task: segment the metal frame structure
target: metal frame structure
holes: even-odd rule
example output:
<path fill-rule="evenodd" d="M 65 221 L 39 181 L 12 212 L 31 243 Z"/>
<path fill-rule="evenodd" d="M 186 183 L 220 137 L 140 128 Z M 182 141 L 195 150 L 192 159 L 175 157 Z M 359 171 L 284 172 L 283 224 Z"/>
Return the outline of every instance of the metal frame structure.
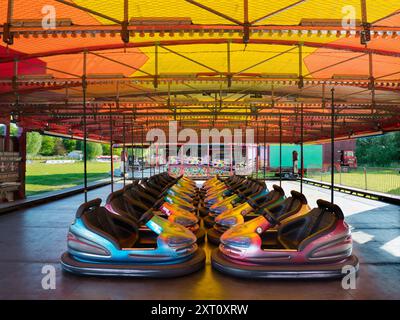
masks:
<path fill-rule="evenodd" d="M 210 122 L 217 128 L 246 128 L 250 122 L 257 133 L 256 140 L 259 144 L 274 143 L 301 143 L 301 181 L 303 173 L 303 143 L 331 142 L 332 134 L 337 139 L 346 139 L 357 136 L 400 130 L 400 70 L 393 70 L 389 73 L 379 73 L 379 59 L 400 59 L 400 52 L 392 45 L 387 47 L 372 45 L 375 41 L 399 42 L 400 26 L 381 24 L 386 20 L 397 16 L 399 10 L 369 22 L 368 6 L 365 0 L 360 1 L 362 19 L 349 31 L 337 23 L 327 21 L 314 24 L 285 25 L 267 24 L 271 18 L 306 4 L 306 0 L 296 1 L 253 19 L 249 15 L 249 0 L 242 0 L 243 16 L 238 19 L 194 0 L 184 0 L 188 4 L 225 21 L 217 24 L 198 24 L 181 18 L 165 22 L 140 23 L 129 17 L 130 0 L 123 0 L 122 18 L 115 18 L 103 12 L 84 7 L 68 0 L 52 0 L 56 4 L 105 20 L 110 24 L 79 25 L 75 24 L 57 25 L 56 29 L 46 30 L 34 24 L 20 25 L 14 21 L 15 5 L 14 0 L 7 0 L 6 21 L 0 25 L 0 36 L 4 45 L 11 49 L 20 41 L 40 39 L 63 39 L 76 45 L 40 51 L 0 54 L 0 67 L 13 64 L 14 73 L 10 76 L 0 77 L 0 109 L 6 114 L 12 115 L 21 125 L 29 130 L 52 132 L 67 137 L 83 138 L 85 149 L 89 140 L 108 142 L 112 145 L 123 143 L 125 152 L 128 146 L 139 146 L 143 149 L 147 143 L 144 138 L 145 132 L 152 128 L 166 129 L 169 121 L 178 120 L 178 129 L 189 127 L 199 130 L 209 128 Z M 57 77 L 24 77 L 19 71 L 20 67 L 33 61 L 59 56 L 71 56 L 82 55 L 83 69 L 82 75 L 45 65 L 43 70 L 56 73 Z M 204 45 L 222 48 L 226 58 L 226 70 L 192 57 L 180 49 L 192 45 Z M 279 46 L 279 52 L 249 63 L 244 67 L 234 67 L 233 46 L 244 45 L 243 54 L 252 46 L 265 47 Z M 313 49 L 343 53 L 343 59 L 307 71 L 303 68 L 305 51 Z M 87 60 L 92 57 L 129 70 L 134 74 L 117 77 L 105 73 L 99 78 L 87 73 Z M 129 54 L 129 50 L 145 50 L 151 50 L 155 69 L 149 70 L 108 55 L 110 51 Z M 265 74 L 257 69 L 294 54 L 298 60 L 297 74 Z M 320 76 L 325 72 L 346 64 L 362 61 L 367 58 L 367 74 L 363 77 L 353 74 L 344 78 Z M 162 74 L 163 57 L 167 54 L 195 66 L 200 70 L 183 74 Z M 334 108 L 327 108 L 325 90 L 335 87 Z M 317 41 L 316 37 L 335 40 L 359 39 L 359 41 Z M 98 44 L 85 44 L 85 38 L 100 39 Z M 101 42 L 103 38 L 117 40 Z M 85 174 L 85 189 L 87 189 L 87 175 Z M 110 168 L 113 175 L 113 160 Z"/>

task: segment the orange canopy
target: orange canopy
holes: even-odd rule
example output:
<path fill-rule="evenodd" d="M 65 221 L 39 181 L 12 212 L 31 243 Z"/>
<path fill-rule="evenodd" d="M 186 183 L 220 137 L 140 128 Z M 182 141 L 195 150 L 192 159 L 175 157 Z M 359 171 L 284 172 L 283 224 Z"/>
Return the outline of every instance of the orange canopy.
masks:
<path fill-rule="evenodd" d="M 284 1 L 240 0 L 165 0 L 161 1 L 95 0 L 0 0 L 0 37 L 0 106 L 3 114 L 9 114 L 26 129 L 50 131 L 63 134 L 82 136 L 83 117 L 85 113 L 90 138 L 109 141 L 112 131 L 115 142 L 126 141 L 142 139 L 142 133 L 153 127 L 165 128 L 170 120 L 177 120 L 181 128 L 257 128 L 258 142 L 277 142 L 282 131 L 284 142 L 298 142 L 302 127 L 305 142 L 322 141 L 330 137 L 332 88 L 334 89 L 335 135 L 340 138 L 400 129 L 399 85 L 400 65 L 400 4 L 396 1 L 324 0 Z"/>

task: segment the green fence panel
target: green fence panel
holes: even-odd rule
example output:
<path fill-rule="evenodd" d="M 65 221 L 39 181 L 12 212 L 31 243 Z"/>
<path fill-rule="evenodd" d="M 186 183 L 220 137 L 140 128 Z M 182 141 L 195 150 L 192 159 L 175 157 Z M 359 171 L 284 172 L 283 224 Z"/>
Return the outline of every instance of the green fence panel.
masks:
<path fill-rule="evenodd" d="M 322 145 L 304 145 L 304 168 L 322 168 L 323 160 L 323 149 Z M 293 165 L 292 158 L 292 153 L 294 150 L 298 152 L 299 167 L 301 166 L 301 162 L 300 145 L 296 145 L 282 145 L 282 167 L 290 167 Z M 270 167 L 279 167 L 279 145 L 270 145 Z"/>

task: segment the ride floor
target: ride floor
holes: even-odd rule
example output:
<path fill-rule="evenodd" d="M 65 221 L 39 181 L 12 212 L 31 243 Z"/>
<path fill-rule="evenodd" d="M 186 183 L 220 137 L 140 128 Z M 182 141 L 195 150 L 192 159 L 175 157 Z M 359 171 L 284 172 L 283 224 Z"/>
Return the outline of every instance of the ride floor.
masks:
<path fill-rule="evenodd" d="M 316 281 L 292 280 L 253 280 L 232 278 L 212 270 L 210 263 L 210 252 L 215 247 L 207 243 L 203 245 L 207 254 L 207 263 L 205 269 L 197 273 L 184 277 L 171 279 L 142 279 L 81 277 L 63 272 L 59 262 L 60 255 L 66 250 L 66 237 L 68 228 L 74 217 L 76 209 L 83 201 L 83 195 L 74 196 L 69 198 L 0 216 L 0 299 L 193 299 L 400 299 L 400 207 L 335 192 L 336 203 L 343 209 L 349 224 L 353 227 L 354 249 L 360 260 L 360 270 L 355 289 L 344 290 L 339 280 L 320 280 Z M 304 185 L 303 190 L 312 208 L 318 198 L 330 200 L 330 190 Z M 44 265 L 53 265 L 56 271 L 56 290 L 43 290 L 42 285 L 42 269 Z M 90 200 L 96 197 L 106 198 L 110 191 L 110 186 L 88 192 Z M 299 182 L 283 182 L 282 186 L 287 194 L 293 189 L 299 190 Z M 269 187 L 273 184 L 268 182 Z"/>

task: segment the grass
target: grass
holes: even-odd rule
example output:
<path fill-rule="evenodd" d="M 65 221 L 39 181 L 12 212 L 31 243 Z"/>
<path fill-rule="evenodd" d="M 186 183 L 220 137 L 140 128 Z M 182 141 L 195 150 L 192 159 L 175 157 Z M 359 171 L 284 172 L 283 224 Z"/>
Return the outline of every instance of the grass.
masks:
<path fill-rule="evenodd" d="M 36 195 L 44 192 L 55 191 L 76 186 L 83 184 L 83 162 L 79 162 L 68 164 L 45 164 L 44 161 L 34 161 L 27 165 L 26 191 L 28 196 Z M 367 190 L 392 194 L 396 195 L 400 195 L 400 174 L 398 169 L 385 169 L 367 169 L 367 177 L 366 182 L 364 173 L 362 169 L 345 173 L 335 173 L 335 183 L 354 188 L 365 189 L 365 183 Z M 109 177 L 110 167 L 109 163 L 90 161 L 88 164 L 88 182 L 104 179 Z M 321 173 L 318 171 L 309 171 L 307 178 L 313 179 L 325 182 L 330 182 L 330 173 Z M 259 177 L 263 178 L 263 172 L 259 173 Z M 120 163 L 114 163 L 117 169 Z M 269 172 L 266 176 L 270 176 Z"/>
<path fill-rule="evenodd" d="M 84 167 L 82 162 L 62 164 L 47 164 L 43 161 L 34 161 L 31 163 L 27 164 L 26 181 L 26 192 L 27 196 L 31 196 L 46 192 L 55 191 L 80 185 L 82 185 L 84 176 L 83 173 Z M 89 161 L 87 166 L 88 176 L 88 182 L 91 182 L 109 177 L 110 167 L 109 163 Z M 115 163 L 114 166 L 118 167 L 120 163 Z"/>
<path fill-rule="evenodd" d="M 335 184 L 366 190 L 396 195 L 400 195 L 400 176 L 399 169 L 381 168 L 367 169 L 366 177 L 362 168 L 359 169 L 351 171 L 347 173 L 335 173 L 334 180 L 335 178 Z M 321 173 L 320 170 L 310 170 L 306 176 L 307 178 L 330 183 L 331 179 L 330 172 Z M 274 173 L 266 172 L 266 178 L 274 176 Z M 259 170 L 258 177 L 263 179 L 263 172 Z"/>
<path fill-rule="evenodd" d="M 366 175 L 362 169 L 356 171 L 345 173 L 335 173 L 334 178 L 336 184 L 367 190 L 391 194 L 400 195 L 400 175 L 397 169 L 379 169 L 367 170 Z M 330 173 L 312 173 L 308 175 L 309 178 L 325 182 L 330 182 Z"/>

